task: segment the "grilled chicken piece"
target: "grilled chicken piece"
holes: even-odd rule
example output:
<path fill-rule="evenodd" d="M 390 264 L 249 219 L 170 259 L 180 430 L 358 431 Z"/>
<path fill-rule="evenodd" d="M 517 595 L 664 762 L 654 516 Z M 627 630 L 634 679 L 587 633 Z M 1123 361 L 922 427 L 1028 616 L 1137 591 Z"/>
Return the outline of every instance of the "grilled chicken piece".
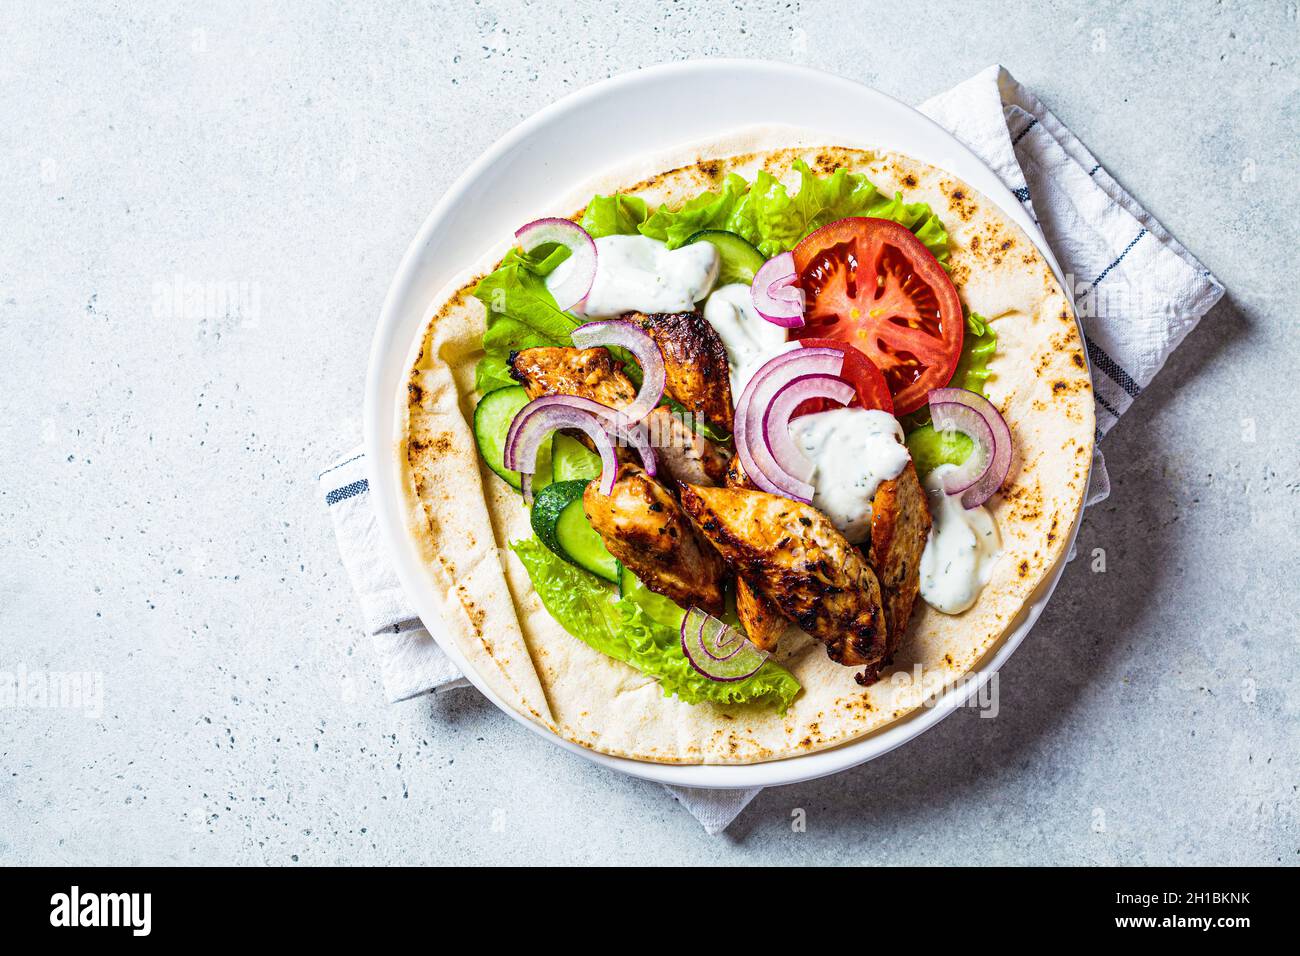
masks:
<path fill-rule="evenodd" d="M 730 461 L 730 455 L 723 447 L 700 435 L 668 407 L 660 406 L 652 411 L 645 420 L 660 471 L 676 481 L 717 486 L 724 481 Z"/>
<path fill-rule="evenodd" d="M 921 485 L 913 463 L 909 461 L 905 469 L 897 478 L 881 483 L 873 500 L 869 559 L 881 582 L 885 597 L 885 612 L 889 630 L 888 655 L 892 656 L 906 631 L 919 590 L 919 565 L 931 525 L 931 517 L 925 491 Z"/>
<path fill-rule="evenodd" d="M 664 358 L 667 372 L 666 391 L 671 397 L 710 424 L 731 431 L 734 423 L 728 361 L 725 347 L 716 330 L 697 310 L 688 312 L 647 314 L 635 312 L 623 316 L 647 332 L 659 346 Z"/>
<path fill-rule="evenodd" d="M 919 591 L 919 563 L 932 524 L 927 498 L 913 464 L 910 460 L 903 472 L 896 478 L 881 483 L 872 502 L 871 538 L 867 557 L 881 584 L 888 629 L 887 659 L 893 655 L 906 631 Z M 745 475 L 738 456 L 733 459 L 726 476 L 727 487 L 754 489 L 754 485 Z M 749 586 L 741 579 L 737 584 L 737 603 L 739 612 L 742 589 Z"/>
<path fill-rule="evenodd" d="M 737 615 L 750 641 L 763 651 L 775 652 L 780 638 L 787 626 L 787 620 L 779 607 L 743 576 L 737 576 L 735 583 L 735 606 Z"/>
<path fill-rule="evenodd" d="M 719 555 L 710 547 L 699 540 L 677 501 L 665 487 L 634 463 L 621 463 L 611 495 L 600 494 L 597 480 L 588 484 L 583 497 L 584 510 L 591 525 L 601 536 L 608 550 L 640 579 L 646 587 L 684 607 L 695 605 L 719 616 L 724 608 L 722 585 L 725 569 Z"/>
<path fill-rule="evenodd" d="M 775 650 L 778 641 L 786 626 L 786 620 L 778 605 L 764 595 L 760 589 L 751 583 L 743 576 L 736 576 L 736 608 L 737 614 L 750 640 L 762 650 L 770 651 Z M 745 474 L 737 455 L 732 461 L 725 476 L 725 485 L 730 488 L 757 490 Z"/>
<path fill-rule="evenodd" d="M 510 353 L 508 362 L 512 377 L 523 385 L 530 399 L 557 394 L 583 397 L 616 409 L 631 403 L 636 396 L 637 389 L 604 347 L 581 349 L 570 347 L 537 347 Z"/>
<path fill-rule="evenodd" d="M 826 646 L 829 658 L 842 665 L 865 667 L 854 679 L 865 686 L 876 681 L 888 657 L 888 635 L 877 576 L 865 559 L 821 513 L 810 506 L 778 496 L 750 490 L 681 485 L 682 506 L 700 531 L 733 567 L 799 626 Z"/>

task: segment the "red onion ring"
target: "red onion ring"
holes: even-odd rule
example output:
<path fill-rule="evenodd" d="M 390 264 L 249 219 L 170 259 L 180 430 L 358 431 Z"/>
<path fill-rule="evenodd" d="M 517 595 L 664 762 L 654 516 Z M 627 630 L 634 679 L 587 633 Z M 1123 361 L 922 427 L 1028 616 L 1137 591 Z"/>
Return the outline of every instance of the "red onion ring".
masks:
<path fill-rule="evenodd" d="M 737 451 L 747 476 L 763 491 L 808 502 L 811 496 L 799 494 L 808 487 L 785 470 L 775 458 L 764 434 L 763 416 L 776 394 L 787 384 L 799 377 L 810 375 L 838 376 L 843 369 L 844 353 L 838 349 L 819 347 L 802 347 L 775 356 L 763 365 L 750 380 L 737 402 L 734 431 Z"/>
<path fill-rule="evenodd" d="M 581 226 L 571 220 L 560 218 L 545 218 L 530 222 L 516 231 L 515 236 L 523 252 L 531 252 L 542 244 L 555 243 L 570 249 L 570 256 L 556 268 L 565 270 L 563 280 L 547 286 L 559 309 L 568 310 L 583 301 L 589 293 L 595 278 L 597 259 L 597 250 L 594 240 Z"/>
<path fill-rule="evenodd" d="M 718 682 L 732 682 L 742 680 L 756 673 L 767 659 L 768 653 L 760 650 L 739 630 L 695 607 L 691 607 L 683 619 L 680 629 L 682 650 L 691 666 L 705 677 Z"/>
<path fill-rule="evenodd" d="M 657 472 L 655 457 L 648 430 L 642 423 L 627 424 L 619 412 L 595 401 L 579 396 L 557 394 L 545 396 L 534 400 L 523 407 L 512 422 L 507 434 L 504 454 L 509 457 L 512 441 L 517 439 L 517 425 L 520 429 L 525 423 L 524 414 L 534 414 L 554 405 L 569 407 L 590 413 L 602 421 L 607 431 L 613 432 L 619 445 L 631 446 L 636 450 L 648 475 L 655 476 Z M 505 456 L 503 463 L 511 459 Z"/>
<path fill-rule="evenodd" d="M 751 286 L 751 296 L 756 310 L 765 320 L 784 328 L 796 328 L 805 325 L 804 313 L 807 300 L 804 291 L 796 285 L 798 277 L 792 252 L 785 252 L 768 260 L 757 272 Z"/>
<path fill-rule="evenodd" d="M 600 493 L 610 495 L 615 480 L 618 464 L 613 439 L 600 418 L 585 410 L 560 404 L 555 404 L 527 414 L 528 405 L 515 418 L 508 433 L 504 462 L 508 469 L 522 472 L 521 488 L 526 504 L 532 504 L 532 477 L 536 467 L 536 458 L 542 444 L 557 429 L 577 429 L 589 436 L 601 458 L 602 468 L 599 480 Z"/>
<path fill-rule="evenodd" d="M 531 504 L 531 477 L 536 467 L 536 457 L 544 439 L 557 429 L 574 429 L 582 431 L 590 437 L 603 462 L 598 487 L 602 494 L 609 495 L 616 479 L 618 466 L 615 443 L 632 445 L 639 453 L 645 472 L 652 477 L 656 474 L 656 461 L 647 430 L 643 424 L 626 425 L 615 410 L 583 397 L 567 395 L 549 395 L 531 401 L 516 414 L 507 432 L 503 457 L 504 467 L 520 472 L 523 477 L 521 484 L 526 503 Z"/>
<path fill-rule="evenodd" d="M 941 484 L 946 494 L 960 494 L 963 507 L 969 510 L 981 505 L 996 493 L 1009 473 L 1012 457 L 1012 436 L 1006 422 L 993 404 L 977 393 L 961 388 L 942 388 L 929 391 L 928 399 L 934 428 L 938 431 L 958 431 L 970 438 L 976 447 L 966 461 L 954 471 L 947 473 Z"/>
<path fill-rule="evenodd" d="M 634 355 L 642 371 L 642 385 L 637 395 L 631 403 L 617 410 L 623 417 L 625 423 L 641 422 L 658 404 L 666 387 L 666 367 L 661 348 L 647 333 L 633 322 L 621 319 L 589 322 L 571 332 L 572 343 L 581 349 L 599 346 L 618 346 L 626 349 Z"/>
<path fill-rule="evenodd" d="M 815 467 L 799 448 L 790 434 L 791 417 L 800 404 L 807 399 L 825 398 L 846 406 L 856 395 L 856 389 L 844 380 L 832 375 L 816 374 L 800 376 L 789 381 L 781 387 L 763 414 L 762 438 L 779 467 L 798 484 L 799 498 L 810 502 L 816 489 L 810 483 Z"/>

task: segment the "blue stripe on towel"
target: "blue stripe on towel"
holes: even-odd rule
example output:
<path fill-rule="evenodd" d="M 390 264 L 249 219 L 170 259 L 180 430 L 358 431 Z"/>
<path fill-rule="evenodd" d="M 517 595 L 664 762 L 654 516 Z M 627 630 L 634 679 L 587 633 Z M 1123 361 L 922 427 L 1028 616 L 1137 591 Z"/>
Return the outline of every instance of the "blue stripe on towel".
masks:
<path fill-rule="evenodd" d="M 1018 144 L 1031 129 L 1038 124 L 1038 118 L 1033 118 L 1020 133 L 1016 135 L 1012 142 L 1013 147 Z"/>
<path fill-rule="evenodd" d="M 1141 388 L 1131 376 L 1101 348 L 1089 339 L 1085 339 L 1090 358 L 1094 364 L 1128 393 L 1131 397 L 1135 398 L 1141 393 Z M 1095 289 L 1115 267 L 1119 265 L 1128 254 L 1147 233 L 1147 229 L 1143 227 L 1124 249 L 1097 277 L 1091 284 L 1078 295 L 1076 299 L 1081 299 Z"/>
<path fill-rule="evenodd" d="M 1099 392 L 1094 389 L 1094 395 L 1095 401 L 1103 407 L 1103 409 L 1113 416 L 1117 421 L 1120 417 L 1120 414 Z"/>
<path fill-rule="evenodd" d="M 368 491 L 368 479 L 362 479 L 331 491 L 326 496 L 326 506 L 331 506 L 339 502 Z"/>
<path fill-rule="evenodd" d="M 1141 388 L 1130 375 L 1103 350 L 1090 339 L 1084 337 L 1091 362 L 1100 369 L 1134 399 L 1141 393 Z"/>
<path fill-rule="evenodd" d="M 1110 272 L 1121 263 L 1126 256 L 1147 233 L 1147 229 L 1144 227 L 1115 259 L 1109 264 L 1085 290 L 1079 294 L 1078 299 L 1082 297 L 1095 289 L 1099 283 L 1103 281 Z"/>

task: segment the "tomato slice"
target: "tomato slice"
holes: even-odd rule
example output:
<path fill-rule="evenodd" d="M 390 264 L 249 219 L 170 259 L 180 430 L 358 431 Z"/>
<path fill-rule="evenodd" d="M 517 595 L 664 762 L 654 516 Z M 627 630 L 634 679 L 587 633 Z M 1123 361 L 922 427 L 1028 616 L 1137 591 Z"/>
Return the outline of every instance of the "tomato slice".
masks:
<path fill-rule="evenodd" d="M 854 216 L 833 222 L 809 235 L 794 250 L 795 265 L 806 296 L 806 325 L 792 331 L 794 339 L 829 338 L 854 345 L 881 370 L 892 396 L 896 414 L 902 417 L 925 404 L 929 390 L 947 385 L 955 371 L 963 342 L 964 320 L 957 292 L 941 265 L 908 228 L 889 220 Z"/>
<path fill-rule="evenodd" d="M 894 403 L 883 374 L 858 348 L 841 341 L 819 338 L 804 338 L 799 341 L 803 347 L 826 347 L 835 348 L 845 353 L 841 377 L 854 387 L 857 394 L 849 406 L 883 410 L 894 414 Z M 795 410 L 791 418 L 839 407 L 836 403 L 824 398 L 815 398 L 804 401 Z"/>

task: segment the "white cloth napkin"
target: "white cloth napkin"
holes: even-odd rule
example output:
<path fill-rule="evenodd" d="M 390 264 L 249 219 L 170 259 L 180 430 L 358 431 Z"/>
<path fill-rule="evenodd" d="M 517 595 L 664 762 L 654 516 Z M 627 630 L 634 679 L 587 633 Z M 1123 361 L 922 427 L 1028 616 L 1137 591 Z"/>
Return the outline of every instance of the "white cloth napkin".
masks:
<path fill-rule="evenodd" d="M 1095 389 L 1099 439 L 1114 425 L 1189 331 L 1223 294 L 1223 287 L 1105 172 L 1079 140 L 1001 67 L 994 66 L 923 105 L 920 109 L 954 134 L 990 166 L 1035 217 L 1072 285 L 1085 330 Z M 389 702 L 468 685 L 406 600 L 382 546 L 369 498 L 362 451 L 358 448 L 321 474 L 319 486 L 334 522 L 341 555 L 358 596 L 366 628 L 372 636 Z M 667 787 L 711 835 L 723 832 L 760 789 L 725 791 Z M 1089 505 L 1105 498 L 1110 488 L 1100 451 L 1095 458 Z"/>

